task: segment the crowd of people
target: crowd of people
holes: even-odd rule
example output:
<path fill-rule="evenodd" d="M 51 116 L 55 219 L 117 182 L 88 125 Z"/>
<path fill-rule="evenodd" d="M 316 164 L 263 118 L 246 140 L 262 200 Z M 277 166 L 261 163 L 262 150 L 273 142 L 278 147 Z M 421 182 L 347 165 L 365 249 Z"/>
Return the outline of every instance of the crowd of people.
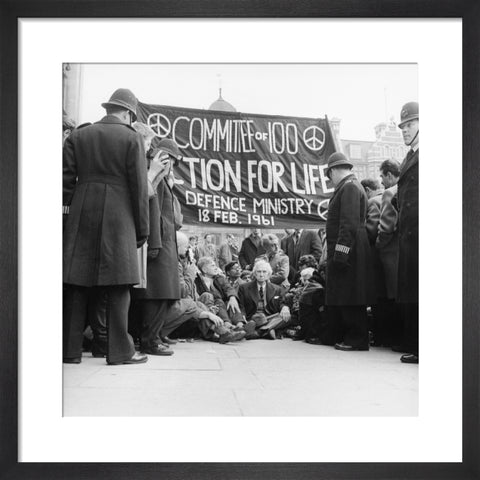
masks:
<path fill-rule="evenodd" d="M 183 233 L 181 205 L 174 193 L 175 168 L 182 156 L 179 146 L 171 139 L 162 139 L 155 150 L 151 148 L 154 133 L 147 125 L 136 121 L 137 99 L 129 89 L 117 89 L 103 106 L 107 115 L 98 122 L 71 127 L 64 136 L 63 185 L 64 243 L 63 268 L 64 290 L 63 328 L 63 363 L 80 363 L 84 349 L 89 347 L 94 357 L 105 357 L 109 366 L 147 362 L 149 355 L 172 356 L 175 343 L 198 338 L 222 344 L 262 338 L 272 340 L 285 338 L 317 345 L 330 345 L 341 351 L 369 350 L 372 345 L 387 347 L 403 353 L 401 362 L 418 364 L 418 104 L 412 101 L 402 108 L 399 127 L 410 150 L 402 165 L 393 160 L 383 161 L 379 172 L 383 189 L 376 179 L 358 180 L 352 172 L 353 165 L 343 153 L 337 152 L 329 157 L 326 172 L 335 189 L 330 200 L 326 225 L 318 230 L 296 229 L 286 230 L 280 235 L 254 228 L 241 242 L 230 232 L 218 247 L 214 234 L 207 232 L 201 240 Z"/>

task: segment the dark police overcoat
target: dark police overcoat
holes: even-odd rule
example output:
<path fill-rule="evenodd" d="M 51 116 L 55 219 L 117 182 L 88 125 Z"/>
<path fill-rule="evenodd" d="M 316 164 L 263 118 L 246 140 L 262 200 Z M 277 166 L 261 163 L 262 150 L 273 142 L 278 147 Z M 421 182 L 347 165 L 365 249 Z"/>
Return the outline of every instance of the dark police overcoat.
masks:
<path fill-rule="evenodd" d="M 363 188 L 354 175 L 350 174 L 337 185 L 329 203 L 328 214 L 326 226 L 327 254 L 326 304 L 334 306 L 369 305 L 373 299 L 373 293 L 372 289 L 373 279 L 371 268 L 370 247 L 366 229 L 367 197 Z"/>
<path fill-rule="evenodd" d="M 147 174 L 143 141 L 134 129 L 113 116 L 107 116 L 98 122 L 76 129 L 65 141 L 63 153 L 63 205 L 70 210 L 64 229 L 63 258 L 63 279 L 65 283 L 83 286 L 136 284 L 139 280 L 136 240 L 149 234 Z"/>
<path fill-rule="evenodd" d="M 137 289 L 134 293 L 136 299 L 155 300 L 175 300 L 181 298 L 180 280 L 178 270 L 178 261 L 174 206 L 174 195 L 165 178 L 160 181 L 156 191 L 156 195 L 150 199 L 150 234 L 147 244 L 149 250 L 160 249 L 158 256 L 147 260 L 147 289 Z"/>
<path fill-rule="evenodd" d="M 397 201 L 399 212 L 398 224 L 399 238 L 399 259 L 398 270 L 397 301 L 401 303 L 418 303 L 418 285 L 419 269 L 418 265 L 419 248 L 418 243 L 419 239 L 419 235 L 418 231 L 419 227 L 418 221 L 419 203 L 418 191 L 419 175 L 419 149 L 412 156 L 408 155 L 402 164 L 398 184 L 397 197 Z"/>

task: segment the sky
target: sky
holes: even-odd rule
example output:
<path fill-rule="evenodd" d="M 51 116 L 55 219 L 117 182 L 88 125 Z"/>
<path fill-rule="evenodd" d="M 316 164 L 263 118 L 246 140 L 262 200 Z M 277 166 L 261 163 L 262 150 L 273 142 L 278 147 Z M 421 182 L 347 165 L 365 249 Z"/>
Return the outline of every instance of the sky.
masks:
<path fill-rule="evenodd" d="M 341 119 L 340 138 L 346 140 L 375 140 L 374 128 L 378 123 L 392 119 L 398 123 L 401 106 L 410 101 L 418 101 L 418 69 L 416 64 L 83 64 L 79 114 L 79 123 L 92 122 L 101 118 L 105 113 L 100 104 L 107 101 L 116 88 L 130 88 L 141 102 L 171 106 L 206 109 L 218 98 L 220 85 L 223 98 L 234 106 L 239 112 L 262 114 L 319 118 L 326 116 Z"/>

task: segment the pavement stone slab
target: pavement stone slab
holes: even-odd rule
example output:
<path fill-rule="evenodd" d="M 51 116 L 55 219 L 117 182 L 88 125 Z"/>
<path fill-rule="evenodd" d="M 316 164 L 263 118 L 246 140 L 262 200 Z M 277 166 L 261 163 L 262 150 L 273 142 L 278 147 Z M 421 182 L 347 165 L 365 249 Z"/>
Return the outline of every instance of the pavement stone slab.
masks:
<path fill-rule="evenodd" d="M 403 365 L 399 360 L 400 355 L 388 349 L 374 348 L 367 352 L 341 352 L 327 346 L 318 346 L 284 339 L 275 341 L 265 340 L 245 341 L 222 345 L 211 342 L 178 343 L 172 347 L 175 354 L 169 357 L 150 356 L 146 364 L 115 366 L 107 366 L 104 359 L 96 359 L 86 352 L 80 365 L 64 365 L 64 415 L 69 416 L 353 416 L 413 416 L 418 414 L 418 365 Z"/>

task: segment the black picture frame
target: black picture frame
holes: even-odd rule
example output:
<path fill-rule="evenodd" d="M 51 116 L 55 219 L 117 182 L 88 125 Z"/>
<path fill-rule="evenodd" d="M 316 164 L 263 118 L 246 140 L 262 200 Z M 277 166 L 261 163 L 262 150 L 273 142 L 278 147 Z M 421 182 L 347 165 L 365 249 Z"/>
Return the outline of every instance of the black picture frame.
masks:
<path fill-rule="evenodd" d="M 480 236 L 480 190 L 477 185 L 480 178 L 480 163 L 477 158 L 480 147 L 479 69 L 480 65 L 480 2 L 476 0 L 334 0 L 260 1 L 250 0 L 171 1 L 165 0 L 82 0 L 70 1 L 0 0 L 1 69 L 0 96 L 0 337 L 0 479 L 156 479 L 284 479 L 446 479 L 463 480 L 480 478 L 479 353 L 480 338 L 477 314 L 480 310 L 479 280 L 480 256 L 477 249 Z M 463 20 L 463 324 L 463 463 L 169 463 L 18 463 L 17 328 L 18 304 L 18 215 L 17 110 L 18 60 L 17 19 L 21 17 L 29 18 L 106 17 L 175 17 L 180 18 L 197 17 L 281 17 L 364 18 L 371 17 L 440 18 L 457 17 Z M 446 134 L 449 122 L 461 121 L 448 117 L 448 105 L 445 105 Z M 448 251 L 441 261 L 448 279 Z M 72 438 L 72 448 L 88 448 L 87 444 L 77 446 Z M 445 362 L 448 358 L 449 346 L 445 345 Z M 442 135 L 441 141 L 448 140 L 448 135 Z M 451 152 L 451 156 L 458 156 L 461 152 Z"/>

